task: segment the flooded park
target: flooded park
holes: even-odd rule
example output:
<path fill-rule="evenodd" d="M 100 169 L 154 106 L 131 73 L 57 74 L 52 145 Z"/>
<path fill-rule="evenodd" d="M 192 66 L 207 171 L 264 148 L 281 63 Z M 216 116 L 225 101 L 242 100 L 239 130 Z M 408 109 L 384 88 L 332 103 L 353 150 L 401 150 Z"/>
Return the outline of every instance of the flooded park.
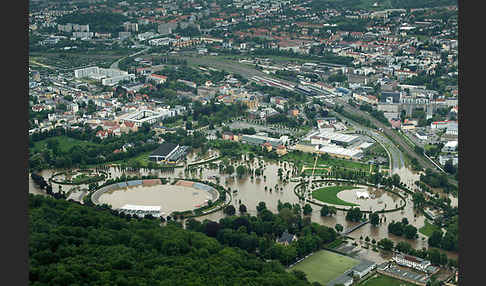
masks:
<path fill-rule="evenodd" d="M 274 213 L 278 213 L 277 205 L 279 201 L 303 206 L 304 202 L 295 194 L 294 189 L 300 182 L 298 178 L 292 178 L 298 173 L 292 163 L 273 160 L 268 160 L 257 157 L 250 159 L 246 157 L 236 160 L 226 160 L 225 164 L 231 164 L 236 169 L 240 164 L 251 170 L 261 169 L 263 172 L 259 175 L 249 174 L 239 177 L 235 173 L 227 174 L 220 168 L 224 161 L 219 159 L 203 164 L 191 167 L 186 164 L 202 160 L 196 154 L 190 153 L 184 166 L 168 170 L 153 169 L 125 170 L 117 166 L 103 167 L 108 179 L 114 179 L 123 176 L 145 176 L 150 175 L 175 181 L 179 179 L 194 179 L 211 182 L 219 185 L 230 191 L 232 196 L 232 203 L 238 211 L 239 204 L 244 204 L 251 215 L 257 215 L 256 207 L 259 202 L 265 202 L 267 208 Z M 106 193 L 99 197 L 100 201 L 109 204 L 114 208 L 118 208 L 124 204 L 161 205 L 162 211 L 169 215 L 171 211 L 190 209 L 202 204 L 207 200 L 214 199 L 210 194 L 197 192 L 192 188 L 174 185 L 145 187 L 138 186 Z M 423 214 L 419 213 L 414 209 L 411 195 L 397 189 L 396 191 L 403 197 L 405 205 L 403 209 L 379 214 L 382 221 L 381 225 L 375 227 L 368 223 L 347 235 L 358 241 L 366 237 L 378 241 L 384 238 L 389 238 L 396 242 L 405 241 L 411 244 L 415 249 L 427 248 L 427 237 L 419 233 L 417 239 L 411 240 L 388 233 L 388 224 L 393 221 L 400 221 L 405 218 L 418 229 L 424 226 L 426 220 Z M 400 206 L 401 197 L 374 187 L 361 186 L 356 188 L 371 195 L 369 199 L 357 198 L 355 190 L 348 190 L 337 193 L 337 197 L 345 201 L 358 204 L 363 211 L 380 210 L 384 208 Z M 335 216 L 321 217 L 320 212 L 321 207 L 316 205 L 312 204 L 311 222 L 332 227 L 340 223 L 346 230 L 360 223 L 346 221 L 346 211 L 338 210 Z M 69 198 L 82 202 L 82 197 L 87 194 L 88 185 L 65 185 L 52 182 L 53 192 L 61 191 L 70 193 Z M 201 222 L 206 219 L 217 221 L 225 216 L 222 210 L 210 214 L 197 217 Z M 38 173 L 47 180 L 61 170 L 46 169 Z M 29 175 L 29 192 L 35 194 L 44 193 L 33 182 Z M 446 252 L 450 258 L 457 259 L 457 253 Z M 215 158 L 217 154 L 213 151 L 209 157 Z M 405 178 L 414 179 L 409 173 Z M 279 168 L 283 178 L 279 175 Z M 402 169 L 400 173 L 406 173 Z"/>

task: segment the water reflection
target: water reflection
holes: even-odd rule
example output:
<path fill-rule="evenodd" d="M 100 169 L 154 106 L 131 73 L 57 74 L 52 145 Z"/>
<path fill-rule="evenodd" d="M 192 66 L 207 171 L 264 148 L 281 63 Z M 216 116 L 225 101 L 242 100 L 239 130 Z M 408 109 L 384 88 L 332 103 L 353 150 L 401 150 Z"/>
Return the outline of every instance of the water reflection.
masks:
<path fill-rule="evenodd" d="M 303 205 L 293 191 L 298 182 L 284 181 L 287 174 L 292 175 L 297 172 L 292 164 L 275 161 L 269 162 L 257 157 L 250 161 L 247 157 L 246 160 L 231 161 L 235 169 L 241 164 L 245 165 L 255 171 L 258 167 L 263 169 L 262 175 L 253 177 L 249 174 L 241 178 L 237 178 L 236 173 L 230 174 L 222 173 L 218 168 L 210 169 L 208 164 L 197 166 L 193 171 L 189 171 L 185 168 L 179 168 L 172 170 L 154 170 L 142 169 L 135 171 L 122 169 L 118 167 L 110 167 L 107 171 L 110 178 L 116 178 L 124 175 L 129 176 L 152 175 L 170 178 L 195 178 L 210 181 L 219 184 L 233 192 L 233 204 L 238 211 L 239 203 L 246 205 L 247 209 L 250 214 L 256 215 L 256 207 L 259 202 L 264 201 L 268 209 L 277 214 L 278 201 L 287 202 L 292 204 L 299 203 Z M 411 244 L 416 250 L 427 246 L 427 239 L 422 240 L 422 234 L 417 240 L 411 240 L 389 234 L 387 228 L 389 223 L 393 221 L 401 221 L 404 217 L 418 229 L 424 225 L 425 217 L 421 214 L 417 214 L 414 209 L 411 196 L 401 193 L 406 199 L 406 206 L 402 211 L 380 214 L 383 223 L 377 227 L 367 224 L 348 235 L 358 240 L 367 236 L 378 241 L 383 238 L 389 238 L 395 241 L 405 241 Z M 357 224 L 345 220 L 346 212 L 340 211 L 332 217 L 320 217 L 320 207 L 312 205 L 311 221 L 334 228 L 337 223 L 343 225 L 345 229 Z M 395 206 L 399 201 L 398 196 L 371 188 L 367 189 L 385 204 L 391 204 Z M 413 174 L 410 170 L 402 168 L 398 171 L 402 180 L 411 181 L 419 178 L 419 174 Z M 201 221 L 205 219 L 217 221 L 225 216 L 221 211 L 196 218 Z M 381 204 L 373 204 L 371 199 L 368 204 L 361 209 L 365 210 L 371 206 L 373 210 L 382 209 Z M 56 170 L 45 170 L 40 173 L 46 180 L 54 174 Z M 41 192 L 32 182 L 29 176 L 29 192 L 34 193 Z M 337 195 L 346 200 L 353 200 L 350 194 L 344 192 Z M 188 156 L 188 161 L 198 160 L 193 154 Z M 68 191 L 72 186 L 63 185 L 63 191 Z M 457 258 L 457 254 L 445 252 L 452 258 Z M 278 177 L 279 169 L 282 169 L 282 180 Z M 212 163 L 218 166 L 223 162 L 219 160 Z M 53 191 L 57 191 L 57 184 L 53 183 Z M 150 202 L 150 197 L 146 198 L 145 202 Z M 89 186 L 82 185 L 81 189 Z M 360 200 L 359 204 L 366 203 Z M 169 209 L 168 205 L 164 207 Z"/>

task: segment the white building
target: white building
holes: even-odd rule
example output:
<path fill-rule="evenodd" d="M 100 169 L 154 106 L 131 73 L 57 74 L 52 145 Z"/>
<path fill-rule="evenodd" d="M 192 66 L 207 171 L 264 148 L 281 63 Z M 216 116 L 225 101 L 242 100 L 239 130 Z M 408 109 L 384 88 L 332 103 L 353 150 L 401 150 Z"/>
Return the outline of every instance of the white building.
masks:
<path fill-rule="evenodd" d="M 153 124 L 161 120 L 166 117 L 170 117 L 165 114 L 158 112 L 157 112 L 150 110 L 137 110 L 137 111 L 123 115 L 118 118 L 120 122 L 132 122 L 138 127 L 142 126 L 143 123 Z"/>
<path fill-rule="evenodd" d="M 159 206 L 153 206 L 133 205 L 127 204 L 118 209 L 122 212 L 127 214 L 136 215 L 140 217 L 144 217 L 146 215 L 150 214 L 155 217 L 160 217 L 161 213 L 161 207 Z"/>
<path fill-rule="evenodd" d="M 310 139 L 312 144 L 324 144 L 322 143 L 332 144 L 330 143 L 341 145 L 349 145 L 354 143 L 358 141 L 360 136 L 339 133 L 335 132 L 323 131 L 317 131 L 311 134 L 310 133 L 309 139 Z M 315 143 L 312 143 L 313 139 Z"/>
<path fill-rule="evenodd" d="M 135 79 L 135 75 L 133 74 L 128 74 L 128 73 L 125 75 L 121 75 L 108 78 L 102 79 L 102 84 L 108 86 L 112 86 L 117 84 L 118 82 L 126 80 L 133 80 Z"/>
<path fill-rule="evenodd" d="M 426 134 L 422 132 L 418 131 L 416 132 L 415 133 L 416 137 L 421 140 L 426 141 L 428 138 L 427 134 Z"/>
<path fill-rule="evenodd" d="M 316 151 L 319 153 L 327 153 L 332 156 L 340 158 L 351 159 L 358 159 L 362 156 L 363 152 L 362 150 L 356 149 L 349 149 L 345 148 L 335 145 L 316 145 Z"/>
<path fill-rule="evenodd" d="M 121 70 L 100 68 L 96 66 L 92 67 L 89 67 L 81 69 L 74 70 L 75 78 L 86 78 L 86 77 L 98 80 L 101 80 L 102 84 L 110 86 L 114 85 L 121 81 L 126 80 L 135 80 L 135 75 Z"/>
<path fill-rule="evenodd" d="M 160 75 L 154 74 L 152 74 L 147 77 L 148 80 L 153 81 L 157 84 L 162 84 L 166 82 L 167 78 L 167 76 Z"/>
<path fill-rule="evenodd" d="M 458 145 L 458 141 L 456 140 L 452 141 L 449 141 L 444 145 L 443 150 L 445 152 L 453 152 L 457 150 Z"/>
<path fill-rule="evenodd" d="M 431 262 L 427 260 L 422 259 L 418 257 L 407 255 L 400 254 L 396 254 L 392 259 L 398 264 L 404 266 L 412 268 L 420 271 L 427 272 L 427 267 L 431 265 Z"/>

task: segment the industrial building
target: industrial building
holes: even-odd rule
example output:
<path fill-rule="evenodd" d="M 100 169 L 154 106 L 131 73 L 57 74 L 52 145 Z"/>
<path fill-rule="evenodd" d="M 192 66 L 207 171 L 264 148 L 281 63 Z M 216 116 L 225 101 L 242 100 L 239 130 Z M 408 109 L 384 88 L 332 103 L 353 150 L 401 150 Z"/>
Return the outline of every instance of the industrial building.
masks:
<path fill-rule="evenodd" d="M 322 130 L 321 131 L 317 131 L 313 133 L 308 136 L 311 140 L 311 144 L 334 144 L 344 146 L 348 146 L 359 141 L 359 136 L 339 133 L 330 131 Z"/>
<path fill-rule="evenodd" d="M 158 163 L 166 163 L 173 164 L 177 162 L 180 158 L 186 154 L 188 147 L 186 146 L 181 146 L 177 144 L 171 143 L 163 143 L 155 150 L 149 155 L 149 160 L 154 161 Z"/>
<path fill-rule="evenodd" d="M 339 146 L 333 145 L 320 145 L 300 144 L 296 144 L 294 149 L 304 152 L 323 154 L 326 153 L 334 157 L 346 159 L 351 160 L 357 160 L 362 157 L 363 151 L 359 149 L 347 149 Z"/>

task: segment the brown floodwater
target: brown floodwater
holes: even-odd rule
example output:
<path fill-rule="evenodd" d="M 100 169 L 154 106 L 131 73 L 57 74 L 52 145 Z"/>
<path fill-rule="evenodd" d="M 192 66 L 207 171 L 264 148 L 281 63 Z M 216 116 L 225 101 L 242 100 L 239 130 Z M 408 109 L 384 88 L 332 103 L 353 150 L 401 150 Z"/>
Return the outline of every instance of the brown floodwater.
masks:
<path fill-rule="evenodd" d="M 235 173 L 231 175 L 220 173 L 219 169 L 210 169 L 208 164 L 198 166 L 193 172 L 187 172 L 184 167 L 169 171 L 143 169 L 135 171 L 124 171 L 117 167 L 110 167 L 108 171 L 110 178 L 115 178 L 124 174 L 129 176 L 138 175 L 154 175 L 169 178 L 192 178 L 210 181 L 219 184 L 232 191 L 232 203 L 238 211 L 239 203 L 245 204 L 250 214 L 256 215 L 256 207 L 262 200 L 270 211 L 277 213 L 278 201 L 303 204 L 293 192 L 294 188 L 299 182 L 283 182 L 279 179 L 278 171 L 281 167 L 285 177 L 288 171 L 293 172 L 294 168 L 291 164 L 274 161 L 266 161 L 256 158 L 252 160 L 240 160 L 232 163 L 236 170 L 237 166 L 242 164 L 253 169 L 264 167 L 263 175 L 252 179 L 249 175 L 242 178 L 237 178 Z M 393 221 L 401 221 L 404 217 L 418 229 L 424 225 L 425 219 L 422 214 L 417 214 L 413 207 L 411 196 L 403 192 L 399 193 L 405 197 L 406 205 L 403 210 L 379 215 L 383 220 L 382 224 L 376 227 L 367 224 L 347 235 L 358 240 L 367 236 L 378 241 L 383 238 L 389 238 L 395 241 L 406 241 L 417 249 L 428 247 L 426 238 L 419 233 L 419 239 L 411 240 L 389 234 L 387 228 L 389 223 Z M 373 210 L 378 210 L 383 208 L 385 204 L 394 206 L 402 201 L 395 195 L 381 190 L 366 189 L 371 193 L 376 195 L 375 199 L 363 200 L 358 200 L 364 211 L 371 206 Z M 311 221 L 334 228 L 338 222 L 346 229 L 358 224 L 345 220 L 345 211 L 339 211 L 332 217 L 320 217 L 320 206 L 312 205 Z M 131 190 L 122 196 L 131 195 L 135 198 L 140 199 L 148 205 L 153 205 L 157 202 L 164 203 L 156 194 L 164 191 L 135 192 Z M 414 180 L 419 179 L 419 175 L 414 173 L 407 169 L 403 168 L 397 171 L 404 182 L 412 187 Z M 218 221 L 225 216 L 221 211 L 196 218 L 201 221 L 205 219 Z M 338 196 L 344 200 L 354 202 L 356 196 L 351 191 L 339 193 Z M 174 205 L 162 205 L 163 211 L 179 208 L 176 202 L 184 200 L 172 198 Z M 188 202 L 187 206 L 194 206 L 192 191 L 186 193 Z M 46 170 L 40 174 L 46 179 L 58 171 Z M 29 178 L 29 192 L 34 193 L 38 191 Z M 195 154 L 189 154 L 188 161 L 199 161 Z M 457 252 L 446 252 L 449 257 L 457 259 Z M 183 192 L 173 192 L 170 196 L 178 197 L 182 196 Z M 56 186 L 53 182 L 53 190 L 57 191 Z M 63 191 L 70 187 L 63 185 Z M 453 205 L 458 202 L 451 198 Z M 219 165 L 221 161 L 212 162 Z M 215 178 L 219 177 L 219 183 Z"/>
<path fill-rule="evenodd" d="M 175 185 L 167 185 L 145 186 L 141 185 L 139 186 L 127 187 L 103 193 L 99 198 L 99 202 L 109 204 L 115 209 L 120 208 L 126 204 L 148 206 L 161 206 L 161 214 L 168 215 L 174 211 L 183 211 L 195 209 L 205 204 L 210 200 L 214 201 L 217 200 L 217 195 L 214 195 L 207 191 L 194 188 Z"/>
<path fill-rule="evenodd" d="M 338 198 L 344 201 L 356 204 L 358 204 L 361 210 L 371 211 L 386 210 L 393 209 L 401 206 L 403 203 L 400 198 L 396 195 L 385 191 L 384 190 L 371 187 L 363 186 L 357 186 L 357 189 L 345 190 L 342 191 L 337 194 Z M 357 192 L 365 192 L 369 194 L 370 198 L 357 198 Z M 339 208 L 341 206 L 335 205 Z"/>

